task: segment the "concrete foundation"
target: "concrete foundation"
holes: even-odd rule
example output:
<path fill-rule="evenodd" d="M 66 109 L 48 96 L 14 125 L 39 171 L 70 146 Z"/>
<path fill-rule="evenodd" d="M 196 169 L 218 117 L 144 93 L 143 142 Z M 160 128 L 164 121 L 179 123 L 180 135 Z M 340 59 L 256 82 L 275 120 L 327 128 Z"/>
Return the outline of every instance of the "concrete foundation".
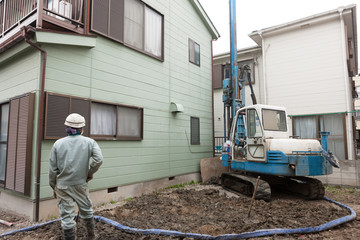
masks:
<path fill-rule="evenodd" d="M 32 201 L 7 192 L 5 191 L 0 191 L 0 208 L 20 216 L 24 216 L 30 218 L 28 219 L 32 219 L 34 215 L 35 203 Z"/>

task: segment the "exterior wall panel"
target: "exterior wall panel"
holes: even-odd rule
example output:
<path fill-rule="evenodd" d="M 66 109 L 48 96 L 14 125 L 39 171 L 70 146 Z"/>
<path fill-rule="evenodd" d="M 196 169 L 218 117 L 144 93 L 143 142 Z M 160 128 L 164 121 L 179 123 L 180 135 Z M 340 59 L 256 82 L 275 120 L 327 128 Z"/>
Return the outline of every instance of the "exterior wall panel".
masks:
<path fill-rule="evenodd" d="M 90 189 L 100 189 L 189 173 L 198 172 L 201 158 L 212 156 L 212 98 L 211 35 L 192 5 L 189 1 L 144 1 L 150 6 L 164 15 L 164 61 L 160 61 L 116 42 L 99 35 L 96 41 L 96 45 L 93 49 L 51 44 L 44 45 L 48 54 L 46 81 L 46 91 L 104 102 L 136 106 L 144 109 L 144 136 L 142 141 L 97 141 L 102 149 L 104 157 L 104 163 L 90 185 Z M 51 196 L 51 190 L 48 186 L 48 157 L 54 140 L 44 140 L 42 147 L 41 178 L 41 198 Z M 190 145 L 190 117 L 198 117 L 200 121 L 200 145 Z M 200 67 L 189 62 L 188 49 L 188 41 L 189 37 L 200 45 Z M 170 102 L 182 104 L 185 112 L 177 113 L 170 113 Z M 62 124 L 58 129 L 64 129 Z"/>
<path fill-rule="evenodd" d="M 275 36 L 268 36 L 265 38 L 266 58 L 266 79 L 268 104 L 273 105 L 285 105 L 289 114 L 307 114 L 311 113 L 340 112 L 346 110 L 346 104 L 343 67 L 341 47 L 341 32 L 339 21 L 333 21 L 304 28 L 300 30 L 295 30 Z"/>
<path fill-rule="evenodd" d="M 40 64 L 40 56 L 38 52 L 34 51 L 23 51 L 23 52 L 14 56 L 5 62 L 1 62 L 0 73 L 0 101 L 12 98 L 12 97 L 17 96 L 33 91 L 38 88 L 38 84 Z"/>

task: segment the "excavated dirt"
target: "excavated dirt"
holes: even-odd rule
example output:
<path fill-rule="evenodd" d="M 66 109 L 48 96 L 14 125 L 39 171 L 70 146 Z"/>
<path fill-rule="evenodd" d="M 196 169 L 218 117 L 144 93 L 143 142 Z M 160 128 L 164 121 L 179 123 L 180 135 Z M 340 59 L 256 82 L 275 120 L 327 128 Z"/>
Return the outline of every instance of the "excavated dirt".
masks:
<path fill-rule="evenodd" d="M 114 220 L 126 226 L 144 229 L 163 229 L 202 234 L 215 235 L 247 232 L 262 229 L 285 228 L 295 228 L 316 226 L 349 214 L 349 212 L 325 200 L 308 201 L 282 193 L 275 193 L 269 203 L 261 200 L 256 201 L 249 218 L 248 212 L 251 199 L 227 193 L 219 187 L 197 185 L 184 189 L 178 189 L 169 191 L 157 192 L 132 199 L 114 208 L 98 210 L 94 214 Z M 360 220 L 358 216 L 353 222 L 346 223 L 326 231 L 318 233 L 275 236 L 269 236 L 257 239 L 360 239 Z M 106 224 L 95 222 L 97 239 L 190 239 L 156 235 L 146 235 L 125 233 Z M 6 237 L 2 239 L 62 239 L 60 221 L 32 231 L 19 233 Z M 352 207 L 360 215 L 360 190 L 352 189 L 331 187 L 327 188 L 326 196 Z M 78 239 L 86 239 L 85 229 L 80 219 L 77 233 Z M 0 218 L 6 221 L 6 214 L 1 214 Z M 5 227 L 1 226 L 0 231 Z"/>

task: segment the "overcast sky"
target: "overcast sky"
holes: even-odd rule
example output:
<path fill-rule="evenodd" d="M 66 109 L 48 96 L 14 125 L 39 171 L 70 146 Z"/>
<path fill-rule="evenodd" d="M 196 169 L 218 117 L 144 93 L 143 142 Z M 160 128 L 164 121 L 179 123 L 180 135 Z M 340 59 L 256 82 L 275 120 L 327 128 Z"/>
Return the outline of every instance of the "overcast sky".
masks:
<path fill-rule="evenodd" d="M 285 23 L 302 18 L 336 9 L 341 6 L 347 6 L 353 4 L 357 4 L 357 25 L 358 41 L 359 43 L 360 25 L 359 17 L 360 0 L 236 0 L 237 30 L 237 48 L 239 49 L 257 45 L 249 36 L 247 35 L 253 31 L 262 29 Z M 225 52 L 229 52 L 229 0 L 199 0 L 200 2 L 221 36 L 218 40 L 214 42 L 213 47 L 214 55 Z"/>

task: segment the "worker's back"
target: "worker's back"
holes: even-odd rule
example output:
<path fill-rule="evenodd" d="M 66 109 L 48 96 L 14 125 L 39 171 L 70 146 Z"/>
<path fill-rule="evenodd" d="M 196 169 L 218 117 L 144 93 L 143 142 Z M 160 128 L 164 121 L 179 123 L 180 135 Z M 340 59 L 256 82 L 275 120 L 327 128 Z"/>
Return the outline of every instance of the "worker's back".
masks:
<path fill-rule="evenodd" d="M 73 185 L 77 185 L 85 183 L 88 176 L 89 168 L 89 159 L 93 154 L 95 159 L 98 155 L 97 151 L 101 153 L 99 148 L 97 144 L 93 139 L 79 135 L 71 135 L 58 140 L 55 142 L 52 150 L 50 156 L 50 166 L 56 175 L 56 184 L 59 188 Z"/>

